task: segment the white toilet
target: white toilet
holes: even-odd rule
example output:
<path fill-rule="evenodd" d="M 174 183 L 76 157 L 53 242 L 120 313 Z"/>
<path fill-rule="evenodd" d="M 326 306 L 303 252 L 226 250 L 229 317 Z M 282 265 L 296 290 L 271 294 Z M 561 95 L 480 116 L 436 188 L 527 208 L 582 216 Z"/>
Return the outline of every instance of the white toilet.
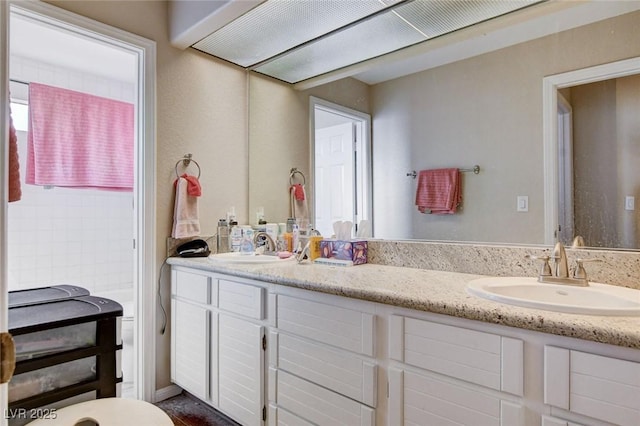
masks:
<path fill-rule="evenodd" d="M 36 420 L 27 424 L 31 426 L 74 426 L 78 425 L 120 426 L 174 426 L 173 422 L 167 414 L 153 404 L 140 400 L 117 398 L 102 398 L 71 405 L 55 410 L 55 418 L 50 417 Z"/>

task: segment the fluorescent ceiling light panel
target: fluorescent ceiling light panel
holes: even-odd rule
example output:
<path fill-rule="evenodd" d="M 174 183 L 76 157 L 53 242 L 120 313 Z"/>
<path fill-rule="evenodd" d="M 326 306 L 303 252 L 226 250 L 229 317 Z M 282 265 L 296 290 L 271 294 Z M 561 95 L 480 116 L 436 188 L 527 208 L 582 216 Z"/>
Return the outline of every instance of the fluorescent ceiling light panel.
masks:
<path fill-rule="evenodd" d="M 286 51 L 388 7 L 385 3 L 377 0 L 268 0 L 192 46 L 197 49 L 245 67 L 249 67 Z"/>
<path fill-rule="evenodd" d="M 358 25 L 333 34 L 316 42 L 308 44 L 302 48 L 270 61 L 254 70 L 288 82 L 293 83 L 340 68 L 397 50 L 407 46 L 427 39 L 416 31 L 402 19 L 392 13 L 385 13 Z"/>
<path fill-rule="evenodd" d="M 228 24 L 192 46 L 197 49 L 239 65 L 290 83 L 295 83 L 419 43 L 516 10 L 537 3 L 542 0 L 415 0 L 411 1 L 391 0 L 267 0 L 244 15 Z"/>
<path fill-rule="evenodd" d="M 538 0 L 431 0 L 417 0 L 397 7 L 394 12 L 412 24 L 416 29 L 430 38 L 440 36 L 499 16 L 538 2 Z"/>

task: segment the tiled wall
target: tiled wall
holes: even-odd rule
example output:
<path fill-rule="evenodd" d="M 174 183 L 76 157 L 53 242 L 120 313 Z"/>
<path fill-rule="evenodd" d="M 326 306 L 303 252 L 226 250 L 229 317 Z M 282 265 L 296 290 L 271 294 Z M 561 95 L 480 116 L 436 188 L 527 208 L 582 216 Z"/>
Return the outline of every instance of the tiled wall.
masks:
<path fill-rule="evenodd" d="M 11 290 L 66 283 L 80 285 L 93 293 L 132 288 L 134 268 L 133 235 L 133 196 L 131 192 L 117 192 L 82 189 L 55 188 L 50 189 L 24 184 L 26 153 L 26 132 L 18 132 L 22 187 L 22 200 L 8 204 L 8 240 L 9 286 Z M 23 58 L 11 57 L 9 77 L 23 81 L 43 83 L 119 100 L 133 102 L 135 85 L 84 74 Z M 12 98 L 26 99 L 18 85 L 12 85 Z"/>

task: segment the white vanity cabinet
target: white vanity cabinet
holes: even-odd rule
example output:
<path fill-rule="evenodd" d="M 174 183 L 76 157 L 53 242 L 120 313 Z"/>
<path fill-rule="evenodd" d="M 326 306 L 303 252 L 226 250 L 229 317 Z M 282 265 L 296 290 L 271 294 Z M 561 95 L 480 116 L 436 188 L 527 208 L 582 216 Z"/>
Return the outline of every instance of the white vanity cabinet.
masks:
<path fill-rule="evenodd" d="M 375 358 L 375 316 L 372 310 L 373 304 L 359 303 L 343 298 L 306 292 L 293 295 L 278 293 L 276 288 L 276 293 L 270 295 L 270 306 L 276 314 L 274 323 L 269 335 L 269 425 L 299 424 L 371 426 L 375 424 L 377 366 Z"/>
<path fill-rule="evenodd" d="M 183 266 L 172 265 L 172 381 L 245 426 L 323 425 L 368 426 L 434 425 L 495 426 L 640 426 L 640 350 L 483 322 L 220 274 Z"/>
<path fill-rule="evenodd" d="M 553 346 L 544 346 L 544 402 L 557 408 L 621 426 L 640 426 L 640 363 Z"/>
<path fill-rule="evenodd" d="M 171 375 L 172 381 L 243 425 L 250 426 L 261 426 L 267 417 L 264 399 L 265 378 L 264 359 L 266 337 L 265 332 L 266 313 L 265 304 L 266 287 L 251 280 L 232 279 L 214 273 L 173 266 L 172 271 L 172 308 Z"/>
<path fill-rule="evenodd" d="M 389 366 L 389 424 L 397 425 L 428 424 L 490 426 L 514 426 L 525 425 L 522 400 L 524 388 L 523 340 L 393 314 L 389 318 L 389 357 L 396 362 Z"/>

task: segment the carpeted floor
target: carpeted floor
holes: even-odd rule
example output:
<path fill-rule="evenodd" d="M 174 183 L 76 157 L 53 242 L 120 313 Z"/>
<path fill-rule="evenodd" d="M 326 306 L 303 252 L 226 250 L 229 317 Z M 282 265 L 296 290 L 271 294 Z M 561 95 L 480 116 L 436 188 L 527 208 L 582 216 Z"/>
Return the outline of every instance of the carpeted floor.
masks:
<path fill-rule="evenodd" d="M 184 391 L 181 395 L 154 404 L 166 412 L 172 420 L 176 426 L 239 426 L 239 425 L 208 405 Z"/>

